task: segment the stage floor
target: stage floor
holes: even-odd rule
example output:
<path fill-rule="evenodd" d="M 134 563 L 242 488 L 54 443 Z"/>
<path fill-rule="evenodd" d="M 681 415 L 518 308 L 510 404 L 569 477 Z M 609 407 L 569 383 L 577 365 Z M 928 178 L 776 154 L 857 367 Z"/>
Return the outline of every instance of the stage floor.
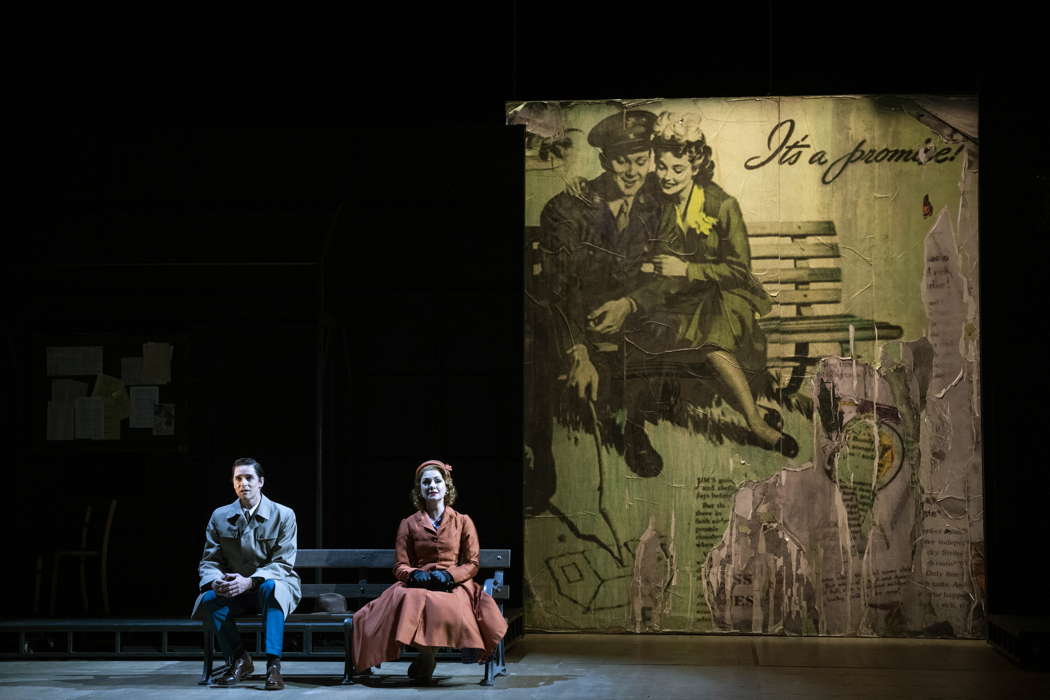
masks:
<path fill-rule="evenodd" d="M 607 699 L 617 698 L 812 699 L 823 698 L 952 698 L 969 699 L 1050 697 L 1050 674 L 1021 671 L 982 641 L 837 639 L 697 636 L 560 635 L 530 633 L 508 653 L 510 675 L 498 678 L 495 688 L 478 686 L 482 667 L 455 663 L 438 664 L 435 687 L 415 687 L 406 676 L 407 663 L 387 663 L 367 685 L 340 686 L 341 662 L 288 661 L 282 664 L 287 688 L 280 697 L 418 698 L 427 693 L 480 698 Z M 251 697 L 264 686 L 260 674 L 232 689 L 197 686 L 200 661 L 0 661 L 0 698 L 178 698 L 230 696 Z"/>

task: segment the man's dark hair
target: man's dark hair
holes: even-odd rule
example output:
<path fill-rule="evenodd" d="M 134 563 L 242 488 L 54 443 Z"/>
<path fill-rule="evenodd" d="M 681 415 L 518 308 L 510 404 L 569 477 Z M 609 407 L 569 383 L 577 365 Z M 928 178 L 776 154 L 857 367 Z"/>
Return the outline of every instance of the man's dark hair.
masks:
<path fill-rule="evenodd" d="M 244 458 L 239 458 L 234 461 L 231 471 L 235 470 L 238 466 L 252 466 L 258 478 L 264 478 L 264 472 L 262 466 L 255 459 L 248 457 Z"/>

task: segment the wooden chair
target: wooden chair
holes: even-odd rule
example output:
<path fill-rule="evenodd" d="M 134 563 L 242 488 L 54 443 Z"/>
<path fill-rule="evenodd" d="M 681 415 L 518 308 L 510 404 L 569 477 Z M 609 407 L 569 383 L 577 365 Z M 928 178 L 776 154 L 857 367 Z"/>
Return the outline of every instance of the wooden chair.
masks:
<path fill-rule="evenodd" d="M 107 503 L 101 504 L 89 504 L 85 507 L 80 527 L 79 547 L 54 551 L 49 554 L 38 554 L 36 562 L 36 576 L 34 602 L 34 613 L 38 612 L 39 608 L 45 558 L 49 557 L 51 564 L 50 570 L 51 582 L 49 609 L 49 615 L 54 616 L 56 610 L 58 589 L 62 562 L 68 559 L 79 561 L 81 602 L 84 612 L 90 610 L 87 588 L 87 560 L 94 560 L 98 562 L 100 577 L 100 591 L 103 610 L 107 616 L 110 612 L 107 571 L 110 538 L 117 501 L 113 499 Z"/>

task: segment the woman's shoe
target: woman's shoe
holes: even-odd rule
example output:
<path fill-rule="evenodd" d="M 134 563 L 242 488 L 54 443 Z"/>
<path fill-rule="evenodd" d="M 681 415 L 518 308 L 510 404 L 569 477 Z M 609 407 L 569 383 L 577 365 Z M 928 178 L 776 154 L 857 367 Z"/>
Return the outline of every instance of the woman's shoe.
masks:
<path fill-rule="evenodd" d="M 779 453 L 785 457 L 790 459 L 796 457 L 799 453 L 799 446 L 797 442 L 793 437 L 786 433 L 779 433 L 779 437 L 772 443 L 765 442 L 756 435 L 754 431 L 750 431 L 746 440 L 746 443 Z"/>
<path fill-rule="evenodd" d="M 428 682 L 432 679 L 433 672 L 436 666 L 436 657 L 433 653 L 429 654 L 421 654 L 410 664 L 407 674 L 412 679 L 423 682 Z"/>

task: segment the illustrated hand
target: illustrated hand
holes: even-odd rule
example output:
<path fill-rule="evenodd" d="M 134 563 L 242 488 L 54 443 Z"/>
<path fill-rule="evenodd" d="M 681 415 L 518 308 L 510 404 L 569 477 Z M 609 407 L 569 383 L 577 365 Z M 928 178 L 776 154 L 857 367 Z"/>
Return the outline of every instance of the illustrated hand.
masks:
<path fill-rule="evenodd" d="M 236 573 L 225 574 L 222 581 L 217 582 L 219 587 L 215 588 L 218 595 L 225 597 L 235 597 L 251 589 L 252 585 L 251 579 L 242 576 Z"/>
<path fill-rule="evenodd" d="M 612 334 L 620 331 L 624 322 L 633 309 L 631 302 L 627 297 L 609 301 L 603 304 L 588 315 L 588 320 L 591 328 L 601 334 Z"/>
<path fill-rule="evenodd" d="M 588 188 L 588 181 L 582 177 L 578 176 L 566 179 L 566 185 L 565 192 L 573 197 L 587 201 L 591 198 Z"/>
<path fill-rule="evenodd" d="M 430 572 L 419 570 L 415 570 L 410 575 L 407 585 L 410 587 L 426 587 L 430 580 Z"/>
<path fill-rule="evenodd" d="M 684 277 L 688 276 L 688 263 L 680 258 L 670 255 L 658 255 L 653 259 L 654 271 L 658 274 L 671 277 Z"/>
<path fill-rule="evenodd" d="M 443 570 L 430 571 L 431 589 L 433 590 L 446 591 L 451 588 L 453 581 L 451 574 L 447 571 Z"/>
<path fill-rule="evenodd" d="M 569 371 L 568 380 L 569 387 L 577 387 L 579 399 L 586 399 L 589 389 L 591 400 L 597 400 L 599 382 L 599 378 L 596 368 L 590 360 L 587 348 L 582 345 L 576 345 L 567 352 L 573 356 L 573 363 Z"/>

